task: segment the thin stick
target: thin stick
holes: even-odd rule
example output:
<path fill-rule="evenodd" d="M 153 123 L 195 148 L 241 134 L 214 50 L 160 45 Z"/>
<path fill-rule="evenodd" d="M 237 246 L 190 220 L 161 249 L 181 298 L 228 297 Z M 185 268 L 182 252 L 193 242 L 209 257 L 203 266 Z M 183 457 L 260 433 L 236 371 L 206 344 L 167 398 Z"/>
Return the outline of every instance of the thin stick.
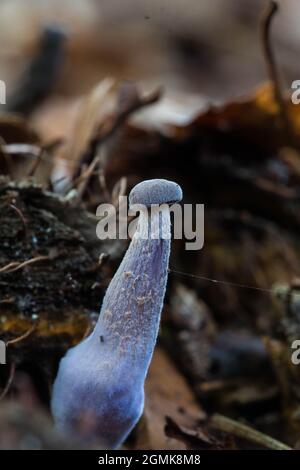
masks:
<path fill-rule="evenodd" d="M 126 103 L 126 106 L 123 106 L 123 109 L 117 114 L 116 118 L 112 123 L 108 130 L 102 135 L 94 136 L 97 141 L 97 149 L 104 142 L 114 135 L 116 131 L 120 128 L 130 115 L 139 110 L 147 106 L 154 104 L 159 101 L 162 95 L 163 90 L 160 88 L 145 96 L 139 97 L 138 95 L 133 98 L 131 102 Z M 122 99 L 121 93 L 126 85 L 124 82 L 121 86 L 119 93 L 119 100 Z M 131 90 L 134 94 L 135 90 Z"/>
<path fill-rule="evenodd" d="M 126 194 L 127 186 L 127 178 L 125 177 L 121 177 L 115 185 L 112 191 L 111 200 L 113 205 L 116 207 L 119 205 L 119 199 L 120 197 L 125 195 Z"/>
<path fill-rule="evenodd" d="M 11 298 L 7 298 L 0 301 L 0 302 L 1 305 L 6 304 L 4 305 L 9 304 L 7 305 L 12 304 L 13 304 L 15 300 L 13 297 L 9 297 Z"/>
<path fill-rule="evenodd" d="M 0 139 L 0 156 L 2 156 L 5 162 L 7 168 L 8 176 L 11 178 L 9 179 L 13 179 L 13 175 L 12 162 L 10 155 L 5 151 L 5 144 L 6 144 L 3 138 L 1 136 Z"/>
<path fill-rule="evenodd" d="M 22 341 L 32 334 L 36 327 L 36 325 L 32 325 L 26 332 L 18 337 L 13 339 L 6 342 L 6 346 L 10 346 L 18 343 Z"/>
<path fill-rule="evenodd" d="M 49 260 L 51 258 L 48 256 L 38 256 L 30 259 L 20 263 L 21 262 L 12 262 L 5 266 L 1 268 L 0 269 L 0 273 L 9 273 L 14 272 L 27 266 L 41 261 Z"/>
<path fill-rule="evenodd" d="M 85 172 L 84 173 L 80 175 L 77 179 L 75 179 L 73 184 L 70 188 L 69 191 L 78 186 L 81 182 L 86 180 L 87 176 Z M 100 172 L 100 170 L 96 170 L 89 174 L 89 177 L 95 176 L 99 176 Z"/>
<path fill-rule="evenodd" d="M 235 436 L 249 441 L 270 449 L 275 450 L 292 450 L 292 448 L 281 442 L 271 437 L 244 424 L 219 414 L 215 414 L 210 418 L 209 423 L 212 427 L 221 431 L 235 435 Z"/>
<path fill-rule="evenodd" d="M 271 42 L 271 27 L 274 16 L 279 11 L 278 3 L 274 1 L 270 1 L 266 8 L 261 15 L 261 21 L 260 25 L 262 46 L 268 74 L 274 88 L 274 97 L 278 104 L 281 120 L 287 134 L 288 134 L 291 139 L 293 135 L 292 128 L 281 87 L 280 79 L 277 66 L 274 55 Z"/>
<path fill-rule="evenodd" d="M 28 177 L 32 177 L 34 176 L 37 169 L 43 159 L 44 155 L 45 152 L 43 148 L 40 148 L 39 152 L 36 158 L 30 168 L 27 175 Z"/>
<path fill-rule="evenodd" d="M 10 208 L 14 210 L 20 219 L 22 223 L 23 227 L 23 231 L 25 236 L 27 235 L 27 226 L 25 218 L 22 212 L 18 207 L 13 204 L 10 204 Z"/>
<path fill-rule="evenodd" d="M 70 177 L 68 176 L 62 176 L 55 180 L 52 181 L 51 180 L 49 184 L 53 187 L 58 184 L 66 180 L 69 181 L 70 181 Z"/>
<path fill-rule="evenodd" d="M 5 397 L 9 390 L 13 381 L 15 373 L 16 367 L 16 365 L 13 361 L 11 364 L 9 376 L 6 384 L 5 387 L 2 392 L 0 396 L 0 401 Z"/>
<path fill-rule="evenodd" d="M 110 195 L 107 186 L 106 182 L 105 173 L 103 168 L 100 169 L 99 178 L 99 184 L 101 189 L 104 196 L 107 201 L 110 201 Z"/>
<path fill-rule="evenodd" d="M 78 191 L 78 198 L 82 198 L 88 183 L 98 164 L 99 164 L 100 159 L 97 155 L 89 165 L 85 172 L 81 175 L 81 179 L 80 183 L 76 186 L 78 186 L 77 193 Z"/>

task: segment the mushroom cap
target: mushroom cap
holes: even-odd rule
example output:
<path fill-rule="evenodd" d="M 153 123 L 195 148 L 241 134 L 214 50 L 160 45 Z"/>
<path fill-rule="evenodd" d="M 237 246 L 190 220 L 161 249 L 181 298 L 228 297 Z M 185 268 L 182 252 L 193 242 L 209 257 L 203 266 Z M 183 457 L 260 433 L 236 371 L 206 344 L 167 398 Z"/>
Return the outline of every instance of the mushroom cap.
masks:
<path fill-rule="evenodd" d="M 131 206 L 135 204 L 142 204 L 148 207 L 154 204 L 169 204 L 181 201 L 182 199 L 182 190 L 180 186 L 175 182 L 163 179 L 152 179 L 143 181 L 135 186 L 131 191 L 129 195 L 129 205 Z"/>

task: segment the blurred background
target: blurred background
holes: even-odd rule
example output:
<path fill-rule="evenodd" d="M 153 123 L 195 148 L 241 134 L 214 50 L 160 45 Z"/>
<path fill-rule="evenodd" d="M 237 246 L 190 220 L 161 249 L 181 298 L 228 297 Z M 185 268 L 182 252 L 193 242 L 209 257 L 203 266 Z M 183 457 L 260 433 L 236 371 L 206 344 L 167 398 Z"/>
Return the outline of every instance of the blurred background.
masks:
<path fill-rule="evenodd" d="M 128 0 L 124 2 L 109 0 L 0 0 L 0 39 L 2 45 L 0 55 L 1 78 L 6 81 L 8 93 L 13 90 L 23 69 L 37 49 L 42 28 L 52 23 L 62 26 L 68 36 L 65 59 L 54 88 L 51 103 L 52 112 L 61 105 L 64 112 L 59 111 L 58 127 L 68 125 L 63 116 L 73 98 L 86 92 L 102 78 L 108 76 L 139 81 L 146 87 L 161 85 L 165 87 L 167 97 L 176 97 L 179 111 L 183 101 L 192 110 L 201 103 L 216 102 L 247 92 L 266 77 L 258 30 L 260 13 L 264 4 L 261 0 L 249 0 L 241 2 L 237 0 L 172 0 Z M 285 0 L 281 6 L 281 11 L 274 23 L 274 44 L 279 63 L 287 84 L 297 78 L 297 68 L 300 34 L 298 26 L 300 13 L 297 0 Z M 44 128 L 44 112 L 42 122 L 37 119 L 37 126 Z"/>
<path fill-rule="evenodd" d="M 68 445 L 54 436 L 49 411 L 51 388 L 61 356 L 89 332 L 96 319 L 104 292 L 127 248 L 127 241 L 100 242 L 96 237 L 95 207 L 102 202 L 116 203 L 118 195 L 127 194 L 133 185 L 149 177 L 174 179 L 183 189 L 185 203 L 205 203 L 205 248 L 195 253 L 184 250 L 184 241 L 176 240 L 172 246 L 171 267 L 159 340 L 147 380 L 145 416 L 126 444 L 132 448 L 192 448 L 253 448 L 253 443 L 234 441 L 231 431 L 220 436 L 201 434 L 211 413 L 220 413 L 251 426 L 300 448 L 300 369 L 290 363 L 291 341 L 300 337 L 299 307 L 300 247 L 300 110 L 282 93 L 282 107 L 269 79 L 261 39 L 261 13 L 268 2 L 255 0 L 0 0 L 0 77 L 7 85 L 7 105 L 0 110 L 0 273 L 0 312 L 1 332 L 10 343 L 9 364 L 0 370 L 1 399 L 15 399 L 15 406 L 24 405 L 20 413 L 0 405 L 0 447 L 44 448 Z M 300 6 L 298 0 L 284 0 L 272 21 L 271 42 L 282 89 L 290 90 L 291 82 L 300 78 Z M 29 409 L 37 410 L 42 405 L 48 424 L 32 421 Z M 21 264 L 39 255 L 49 257 L 48 263 Z M 225 422 L 218 420 L 219 432 Z M 25 440 L 33 434 L 36 441 Z"/>

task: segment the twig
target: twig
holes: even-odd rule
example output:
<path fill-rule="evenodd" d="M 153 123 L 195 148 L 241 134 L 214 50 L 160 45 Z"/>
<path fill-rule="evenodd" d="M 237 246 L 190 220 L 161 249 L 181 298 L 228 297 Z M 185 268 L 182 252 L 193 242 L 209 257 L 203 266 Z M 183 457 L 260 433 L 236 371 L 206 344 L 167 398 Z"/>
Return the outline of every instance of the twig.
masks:
<path fill-rule="evenodd" d="M 6 143 L 2 137 L 0 135 L 0 156 L 2 156 L 5 162 L 6 167 L 8 174 L 8 175 L 12 180 L 13 178 L 13 173 L 11 156 L 6 152 L 5 147 Z"/>
<path fill-rule="evenodd" d="M 111 197 L 112 203 L 115 207 L 117 207 L 119 203 L 119 199 L 121 196 L 125 196 L 127 188 L 127 178 L 125 177 L 121 177 L 119 181 L 115 184 L 114 188 L 113 188 Z"/>
<path fill-rule="evenodd" d="M 87 176 L 86 173 L 87 169 L 85 169 L 83 173 L 76 179 L 75 179 L 73 184 L 72 185 L 69 189 L 69 191 L 78 186 L 81 182 L 86 180 Z M 90 178 L 92 176 L 99 176 L 101 170 L 94 170 L 93 172 L 89 174 Z"/>
<path fill-rule="evenodd" d="M 0 301 L 0 302 L 1 305 L 6 304 L 4 305 L 8 304 L 9 305 L 14 303 L 15 299 L 12 297 L 8 298 L 7 298 Z"/>
<path fill-rule="evenodd" d="M 40 148 L 39 152 L 37 156 L 29 170 L 27 176 L 29 177 L 33 177 L 35 173 L 43 158 L 45 152 L 43 148 Z"/>
<path fill-rule="evenodd" d="M 99 184 L 105 199 L 105 200 L 110 201 L 110 195 L 107 187 L 105 175 L 105 174 L 103 167 L 100 171 L 99 176 Z"/>
<path fill-rule="evenodd" d="M 221 431 L 235 435 L 235 436 L 252 442 L 267 448 L 274 450 L 292 450 L 292 448 L 275 439 L 244 424 L 219 414 L 215 414 L 210 418 L 209 423 L 212 427 Z"/>
<path fill-rule="evenodd" d="M 27 266 L 33 264 L 37 262 L 49 260 L 51 258 L 48 256 L 38 256 L 30 259 L 20 263 L 21 262 L 12 262 L 5 266 L 1 268 L 0 269 L 0 273 L 9 273 L 14 272 Z"/>
<path fill-rule="evenodd" d="M 81 180 L 79 184 L 78 185 L 78 198 L 82 198 L 85 191 L 88 183 L 97 166 L 99 163 L 99 156 L 96 156 L 89 165 L 83 175 L 81 175 L 80 180 Z"/>
<path fill-rule="evenodd" d="M 84 169 L 80 175 L 73 181 L 72 185 L 68 188 L 68 192 L 75 188 L 78 188 L 77 192 L 80 197 L 82 197 L 84 192 L 85 192 L 87 185 L 89 181 L 92 176 L 96 176 L 100 177 L 101 173 L 102 170 L 95 170 L 95 168 L 99 162 L 98 157 L 95 157 L 94 159 L 88 167 Z"/>
<path fill-rule="evenodd" d="M 140 96 L 134 83 L 125 81 L 121 85 L 119 91 L 117 107 L 115 113 L 111 119 L 109 119 L 96 130 L 92 136 L 88 144 L 88 147 L 79 161 L 77 167 L 77 171 L 74 176 L 78 177 L 78 168 L 80 168 L 83 163 L 90 162 L 93 157 L 99 155 L 100 150 L 102 145 L 111 139 L 114 135 L 122 126 L 130 116 L 133 113 L 147 106 L 154 104 L 161 98 L 162 92 L 161 88 L 154 91 L 146 96 Z"/>
<path fill-rule="evenodd" d="M 293 138 L 292 126 L 288 114 L 284 97 L 282 92 L 279 74 L 272 47 L 271 40 L 271 27 L 274 16 L 278 11 L 279 7 L 277 1 L 270 1 L 261 16 L 261 20 L 260 25 L 262 46 L 269 77 L 273 85 L 274 91 L 274 97 L 278 104 L 281 120 L 287 135 L 291 138 Z"/>
<path fill-rule="evenodd" d="M 52 181 L 49 181 L 49 184 L 53 191 L 55 192 L 56 191 L 52 188 L 55 188 L 55 186 L 65 181 L 68 183 L 70 180 L 70 179 L 69 175 L 65 175 L 67 176 L 63 176 L 56 179 Z"/>
<path fill-rule="evenodd" d="M 12 209 L 13 209 L 20 219 L 22 223 L 23 227 L 24 236 L 28 235 L 27 234 L 27 226 L 25 218 L 21 210 L 16 206 L 13 203 L 8 206 Z"/>
<path fill-rule="evenodd" d="M 22 341 L 32 334 L 36 327 L 36 325 L 32 325 L 26 332 L 18 337 L 13 339 L 6 342 L 6 346 L 10 346 L 18 343 Z"/>
<path fill-rule="evenodd" d="M 47 162 L 49 157 L 52 156 L 59 146 L 61 146 L 63 142 L 63 139 L 59 138 L 41 147 L 37 147 L 37 151 L 35 155 L 36 158 L 28 172 L 28 177 L 30 177 L 34 176 L 37 169 L 41 162 L 43 161 Z"/>
<path fill-rule="evenodd" d="M 5 397 L 9 390 L 13 381 L 15 373 L 16 367 L 16 365 L 13 361 L 11 364 L 9 376 L 6 384 L 0 396 L 0 401 Z"/>
<path fill-rule="evenodd" d="M 121 86 L 119 91 L 119 95 L 118 99 L 119 109 L 115 118 L 108 129 L 105 129 L 105 131 L 101 136 L 101 131 L 104 129 L 100 129 L 100 135 L 96 135 L 95 137 L 97 144 L 97 149 L 99 145 L 108 140 L 124 123 L 130 115 L 139 110 L 147 106 L 154 104 L 159 101 L 162 95 L 162 88 L 157 89 L 146 96 L 140 97 L 137 93 L 137 91 L 134 83 L 128 82 L 124 82 Z"/>

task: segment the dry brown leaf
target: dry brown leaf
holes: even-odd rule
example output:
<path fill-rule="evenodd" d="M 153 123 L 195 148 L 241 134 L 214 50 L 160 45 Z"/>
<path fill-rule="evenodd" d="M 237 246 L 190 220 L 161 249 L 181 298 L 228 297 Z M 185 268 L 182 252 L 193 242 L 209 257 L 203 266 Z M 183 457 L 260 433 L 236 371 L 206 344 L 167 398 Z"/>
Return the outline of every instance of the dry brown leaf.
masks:
<path fill-rule="evenodd" d="M 213 450 L 224 448 L 234 448 L 234 443 L 233 439 L 229 435 L 226 440 L 222 439 L 222 440 L 217 438 L 202 425 L 202 429 L 199 425 L 193 428 L 189 428 L 181 426 L 170 417 L 166 417 L 166 422 L 165 431 L 167 436 L 178 440 L 184 443 L 188 449 L 197 450 L 195 449 L 202 450 L 215 449 Z"/>
<path fill-rule="evenodd" d="M 145 409 L 143 418 L 137 430 L 137 436 L 135 448 L 152 449 L 186 449 L 186 445 L 178 440 L 167 437 L 164 430 L 165 426 L 165 416 L 169 416 L 181 425 L 189 427 L 194 425 L 196 419 L 204 418 L 204 413 L 201 409 L 187 383 L 183 377 L 177 370 L 168 356 L 161 347 L 157 347 L 155 351 L 146 382 L 145 389 Z"/>
<path fill-rule="evenodd" d="M 291 131 L 295 138 L 291 142 L 291 136 L 287 134 L 285 129 L 282 125 L 279 111 L 279 107 L 274 97 L 274 91 L 272 83 L 266 83 L 261 85 L 246 97 L 227 103 L 223 106 L 211 108 L 197 117 L 190 126 L 182 129 L 178 128 L 178 135 L 185 136 L 185 131 L 196 130 L 213 129 L 222 131 L 236 135 L 239 139 L 244 138 L 248 141 L 258 145 L 263 148 L 273 151 L 285 146 L 295 146 L 299 149 L 300 127 L 300 107 L 293 104 L 289 95 L 285 95 L 285 102 L 287 111 L 292 127 Z"/>

